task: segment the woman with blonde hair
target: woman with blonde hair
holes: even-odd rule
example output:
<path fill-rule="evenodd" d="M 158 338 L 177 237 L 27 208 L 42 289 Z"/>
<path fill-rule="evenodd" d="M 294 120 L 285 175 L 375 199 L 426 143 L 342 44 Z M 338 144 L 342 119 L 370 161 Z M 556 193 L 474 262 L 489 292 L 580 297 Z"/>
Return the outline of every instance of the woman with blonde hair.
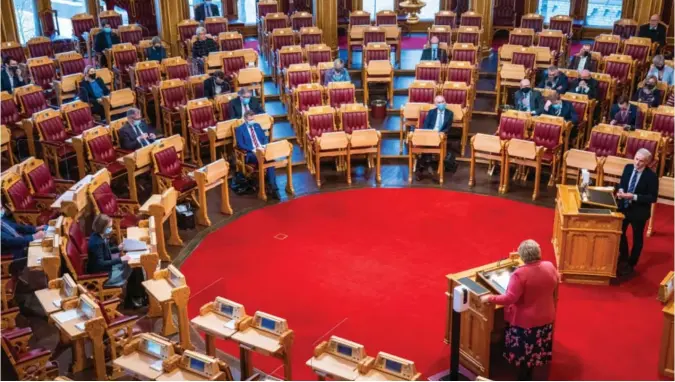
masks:
<path fill-rule="evenodd" d="M 504 356 L 507 361 L 519 369 L 519 380 L 531 380 L 534 367 L 544 365 L 551 361 L 552 353 L 552 337 L 556 308 L 554 295 L 557 289 L 560 276 L 554 265 L 550 261 L 541 261 L 541 248 L 535 240 L 525 240 L 519 245 L 518 252 L 524 264 L 516 269 L 511 275 L 506 292 L 502 295 L 483 295 L 480 300 L 484 303 L 491 303 L 505 306 L 505 318 L 509 325 L 505 330 L 505 339 Z"/>

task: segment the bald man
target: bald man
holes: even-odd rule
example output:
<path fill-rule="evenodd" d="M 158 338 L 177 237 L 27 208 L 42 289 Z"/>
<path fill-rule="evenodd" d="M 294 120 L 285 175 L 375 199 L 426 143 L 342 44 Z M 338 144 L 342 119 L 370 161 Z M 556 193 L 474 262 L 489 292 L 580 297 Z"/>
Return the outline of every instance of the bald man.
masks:
<path fill-rule="evenodd" d="M 440 48 L 439 44 L 439 40 L 437 36 L 434 36 L 430 39 L 430 43 L 429 47 L 424 49 L 422 53 L 421 60 L 424 61 L 439 61 L 444 64 L 448 62 L 447 50 Z"/>
<path fill-rule="evenodd" d="M 587 95 L 589 99 L 597 99 L 597 82 L 592 76 L 590 70 L 581 70 L 579 73 L 579 77 L 573 84 L 569 91 L 570 92 L 574 93 Z"/>
<path fill-rule="evenodd" d="M 531 89 L 531 83 L 527 78 L 520 81 L 520 90 L 517 91 L 514 96 L 514 108 L 519 111 L 524 111 L 529 112 L 533 115 L 538 115 L 542 113 L 544 105 L 544 100 L 540 92 Z"/>
<path fill-rule="evenodd" d="M 421 128 L 441 132 L 447 134 L 451 127 L 454 116 L 453 112 L 447 108 L 446 99 L 440 95 L 434 98 L 436 108 L 429 110 L 427 115 Z M 434 174 L 436 172 L 432 169 L 433 163 L 432 154 L 422 154 L 417 162 L 416 174 L 416 178 L 418 181 L 422 179 L 424 175 L 424 171 L 428 169 L 430 173 Z M 442 161 L 444 158 L 440 158 Z"/>
<path fill-rule="evenodd" d="M 666 42 L 666 28 L 660 23 L 660 19 L 659 15 L 655 14 L 650 17 L 649 23 L 640 26 L 638 36 L 641 37 L 650 38 L 651 41 L 659 44 L 659 48 L 665 46 Z"/>
<path fill-rule="evenodd" d="M 574 55 L 571 59 L 568 69 L 578 70 L 582 70 L 586 69 L 591 71 L 595 68 L 595 64 L 593 61 L 591 53 L 591 46 L 587 44 L 584 44 L 578 54 Z"/>

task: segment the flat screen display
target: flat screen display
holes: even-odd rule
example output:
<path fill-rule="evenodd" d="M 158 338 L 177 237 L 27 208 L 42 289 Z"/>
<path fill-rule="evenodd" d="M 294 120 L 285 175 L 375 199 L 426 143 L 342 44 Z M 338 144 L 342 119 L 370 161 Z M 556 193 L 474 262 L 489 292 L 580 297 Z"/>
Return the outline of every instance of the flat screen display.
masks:
<path fill-rule="evenodd" d="M 269 330 L 274 331 L 276 327 L 276 322 L 273 320 L 266 318 L 262 317 L 261 320 L 261 324 L 260 322 L 261 327 L 266 329 Z"/>
<path fill-rule="evenodd" d="M 198 372 L 204 372 L 205 368 L 205 362 L 201 360 L 195 358 L 190 358 L 189 367 L 189 368 Z"/>
<path fill-rule="evenodd" d="M 90 319 L 93 318 L 94 314 L 94 308 L 88 303 L 84 300 L 83 299 L 80 308 L 82 312 L 86 317 Z"/>
<path fill-rule="evenodd" d="M 396 373 L 401 373 L 402 368 L 402 364 L 398 362 L 387 359 L 385 361 L 385 369 Z"/>
<path fill-rule="evenodd" d="M 230 305 L 221 303 L 220 306 L 220 312 L 225 315 L 230 316 L 232 316 L 234 311 L 234 307 Z"/>
<path fill-rule="evenodd" d="M 353 350 L 351 347 L 341 344 L 338 343 L 337 346 L 336 351 L 337 349 L 337 353 L 348 357 L 352 357 Z"/>
<path fill-rule="evenodd" d="M 146 346 L 147 352 L 159 358 L 161 358 L 162 354 L 161 349 L 161 344 L 157 343 L 158 342 L 151 341 L 147 340 L 149 341 L 146 341 Z"/>

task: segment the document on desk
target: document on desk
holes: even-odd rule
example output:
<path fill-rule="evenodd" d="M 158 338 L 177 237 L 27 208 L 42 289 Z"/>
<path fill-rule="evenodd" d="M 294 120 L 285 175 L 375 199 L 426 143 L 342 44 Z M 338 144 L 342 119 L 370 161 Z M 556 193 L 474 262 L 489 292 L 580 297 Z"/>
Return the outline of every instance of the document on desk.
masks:
<path fill-rule="evenodd" d="M 235 330 L 236 326 L 235 327 L 236 321 L 234 320 L 230 320 L 224 324 L 225 328 L 233 330 Z"/>
<path fill-rule="evenodd" d="M 144 242 L 139 240 L 126 238 L 123 242 L 122 244 L 125 252 L 131 252 L 147 250 L 147 244 Z"/>
<path fill-rule="evenodd" d="M 75 326 L 78 330 L 83 331 L 85 330 L 85 322 L 82 322 L 75 325 Z"/>
<path fill-rule="evenodd" d="M 163 360 L 157 360 L 150 365 L 150 368 L 157 371 L 162 371 L 163 369 Z"/>
<path fill-rule="evenodd" d="M 131 252 L 128 252 L 125 254 L 131 258 L 131 259 L 136 260 L 140 260 L 141 256 L 145 254 L 149 254 L 151 252 L 147 249 L 143 250 Z"/>
<path fill-rule="evenodd" d="M 490 276 L 490 280 L 492 281 L 499 286 L 505 291 L 507 288 L 510 278 L 510 273 L 508 272 L 501 272 L 499 273 L 495 273 Z"/>
<path fill-rule="evenodd" d="M 54 306 L 60 308 L 61 306 L 61 299 L 57 299 L 52 302 Z"/>
<path fill-rule="evenodd" d="M 75 319 L 79 317 L 79 313 L 76 309 L 72 309 L 53 314 L 52 317 L 53 319 L 60 323 L 64 323 L 71 320 Z"/>

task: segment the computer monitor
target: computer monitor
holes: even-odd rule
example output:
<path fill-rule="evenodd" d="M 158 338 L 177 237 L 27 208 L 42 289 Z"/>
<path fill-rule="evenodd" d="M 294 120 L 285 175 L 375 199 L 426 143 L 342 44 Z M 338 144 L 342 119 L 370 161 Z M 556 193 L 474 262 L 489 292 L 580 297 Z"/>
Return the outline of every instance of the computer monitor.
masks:
<path fill-rule="evenodd" d="M 276 335 L 280 335 L 287 331 L 287 325 L 286 320 L 260 311 L 255 313 L 253 322 L 256 328 Z"/>
<path fill-rule="evenodd" d="M 185 279 L 181 272 L 176 268 L 172 265 L 171 265 L 167 268 L 169 275 L 169 281 L 173 286 L 174 287 L 179 287 L 185 285 Z"/>
<path fill-rule="evenodd" d="M 271 331 L 274 331 L 276 327 L 276 322 L 273 320 L 268 318 L 264 318 L 263 316 L 260 323 L 261 327 Z"/>
<path fill-rule="evenodd" d="M 403 365 L 400 363 L 389 359 L 385 359 L 385 363 L 384 365 L 385 369 L 394 373 L 401 373 Z"/>
<path fill-rule="evenodd" d="M 205 371 L 205 365 L 206 365 L 204 361 L 196 358 L 190 357 L 189 358 L 189 368 L 195 371 L 202 373 Z"/>
<path fill-rule="evenodd" d="M 352 357 L 353 351 L 354 350 L 350 347 L 343 344 L 337 344 L 336 349 L 339 354 L 349 357 Z"/>
<path fill-rule="evenodd" d="M 245 316 L 244 308 L 243 305 L 227 299 L 220 297 L 216 297 L 214 304 L 214 312 L 225 317 L 234 320 L 238 320 Z"/>
<path fill-rule="evenodd" d="M 64 274 L 62 278 L 62 285 L 63 295 L 66 297 L 73 297 L 75 294 L 77 289 L 77 285 L 76 283 L 69 274 Z"/>
<path fill-rule="evenodd" d="M 335 336 L 331 336 L 330 341 L 329 339 L 327 349 L 326 351 L 342 358 L 344 358 L 354 362 L 359 362 L 366 357 L 365 350 L 364 346 L 355 342 L 347 340 L 343 338 Z"/>
<path fill-rule="evenodd" d="M 376 358 L 375 364 L 375 368 L 383 372 L 394 375 L 403 380 L 414 380 L 417 376 L 416 368 L 414 362 L 402 358 L 383 352 L 379 352 Z"/>
<path fill-rule="evenodd" d="M 150 339 L 146 339 L 145 344 L 145 349 L 148 354 L 155 356 L 158 358 L 162 358 L 162 344 Z"/>
<path fill-rule="evenodd" d="M 89 319 L 91 319 L 95 317 L 95 308 L 83 295 L 83 297 L 80 302 L 80 311 Z"/>

